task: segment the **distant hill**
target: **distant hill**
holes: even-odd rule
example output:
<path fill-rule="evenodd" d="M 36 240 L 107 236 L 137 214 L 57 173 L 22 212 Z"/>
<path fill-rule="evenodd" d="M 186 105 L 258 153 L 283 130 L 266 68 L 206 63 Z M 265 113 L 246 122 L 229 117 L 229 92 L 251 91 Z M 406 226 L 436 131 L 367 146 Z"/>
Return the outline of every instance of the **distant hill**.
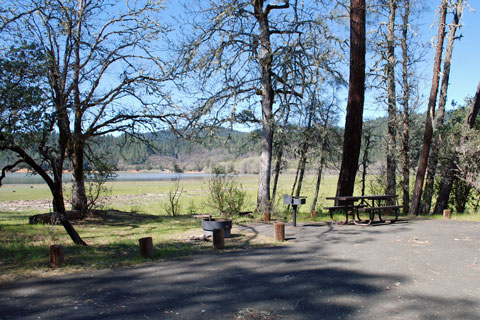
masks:
<path fill-rule="evenodd" d="M 181 172 L 186 171 L 210 172 L 215 166 L 222 166 L 228 171 L 235 171 L 241 173 L 258 173 L 261 144 L 259 131 L 242 132 L 224 128 L 218 128 L 210 133 L 204 133 L 199 136 L 191 135 L 190 137 L 180 138 L 170 131 L 162 131 L 142 135 L 138 140 L 125 135 L 116 136 L 110 135 L 96 138 L 88 143 L 90 156 L 106 159 L 108 164 L 124 171 L 133 170 L 161 170 Z M 369 152 L 371 163 L 380 166 L 384 165 L 385 159 L 385 137 L 387 129 L 387 119 L 383 117 L 364 122 L 364 130 L 370 129 L 375 139 L 373 147 Z M 289 146 L 284 154 L 284 168 L 295 170 L 297 162 L 296 154 L 300 140 L 299 128 L 290 128 L 290 134 L 285 140 L 279 142 Z M 418 114 L 413 121 L 411 130 L 412 154 L 411 158 L 415 160 L 421 145 L 421 137 L 423 130 L 423 121 L 424 115 Z M 9 152 L 0 152 L 0 165 L 11 163 L 14 158 Z M 314 159 L 319 153 L 311 150 L 310 155 L 312 161 L 307 162 L 307 169 L 312 170 L 317 165 Z M 343 129 L 337 127 L 335 130 L 337 135 L 343 136 Z M 337 161 L 332 160 L 331 168 L 335 169 L 338 165 Z M 333 147 L 337 149 L 341 148 L 341 143 Z M 398 138 L 398 146 L 400 146 L 400 138 Z M 89 166 L 88 158 L 85 165 Z M 70 163 L 66 162 L 67 170 Z M 417 164 L 413 161 L 412 166 Z"/>

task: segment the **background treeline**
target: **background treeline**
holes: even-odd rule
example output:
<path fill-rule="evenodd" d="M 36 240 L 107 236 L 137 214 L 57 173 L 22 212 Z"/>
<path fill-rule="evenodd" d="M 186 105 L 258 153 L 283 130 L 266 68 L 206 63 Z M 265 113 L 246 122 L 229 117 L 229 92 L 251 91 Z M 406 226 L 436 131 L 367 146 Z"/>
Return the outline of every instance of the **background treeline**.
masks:
<path fill-rule="evenodd" d="M 260 151 L 260 134 L 259 130 L 247 132 L 229 129 L 219 128 L 212 133 L 203 136 L 187 137 L 180 137 L 171 131 L 164 131 L 144 134 L 139 137 L 131 137 L 127 135 L 107 135 L 96 138 L 89 142 L 88 147 L 89 155 L 101 159 L 115 170 L 121 171 L 138 170 L 157 170 L 177 172 L 195 171 L 200 172 L 210 172 L 217 167 L 222 167 L 228 172 L 234 172 L 244 174 L 257 174 Z M 379 118 L 365 121 L 365 127 L 374 139 L 368 150 L 371 174 L 380 174 L 382 165 L 385 160 L 385 143 L 384 138 L 387 128 L 387 120 L 385 116 Z M 282 172 L 294 172 L 298 158 L 298 149 L 302 142 L 302 133 L 306 128 L 292 124 L 287 127 L 285 138 L 278 142 L 285 146 L 285 158 L 282 164 Z M 338 173 L 338 155 L 341 151 L 340 143 L 330 150 L 328 169 L 332 172 Z M 312 171 L 319 149 L 314 144 L 308 153 L 307 171 Z M 332 141 L 338 141 L 343 135 L 343 129 L 334 125 L 328 132 Z M 0 151 L 0 165 L 5 167 L 15 156 L 9 151 Z M 418 157 L 418 151 L 421 145 L 420 137 L 418 133 L 412 141 L 415 145 L 412 149 L 413 158 Z M 423 115 L 418 115 L 415 121 L 421 124 Z M 93 169 L 88 159 L 85 165 L 87 169 Z M 66 162 L 65 169 L 70 171 L 71 165 Z M 52 141 L 57 137 L 53 136 Z"/>

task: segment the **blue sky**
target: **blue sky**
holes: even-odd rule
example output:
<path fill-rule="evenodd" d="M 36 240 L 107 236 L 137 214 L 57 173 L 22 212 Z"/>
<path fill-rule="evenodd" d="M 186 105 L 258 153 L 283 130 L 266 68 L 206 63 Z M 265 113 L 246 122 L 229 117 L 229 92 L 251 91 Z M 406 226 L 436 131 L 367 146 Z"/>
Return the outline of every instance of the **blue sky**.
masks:
<path fill-rule="evenodd" d="M 458 102 L 462 102 L 467 95 L 473 96 L 480 80 L 480 19 L 479 12 L 474 13 L 466 6 L 463 18 L 463 26 L 461 29 L 462 39 L 456 40 L 453 53 L 450 78 L 450 83 L 448 91 L 448 97 L 449 105 L 453 98 Z M 472 5 L 478 5 L 478 1 L 471 1 Z M 434 35 L 436 31 L 432 29 L 430 34 Z M 451 17 L 447 20 L 448 24 L 451 20 Z M 433 18 L 433 13 L 431 17 Z"/>

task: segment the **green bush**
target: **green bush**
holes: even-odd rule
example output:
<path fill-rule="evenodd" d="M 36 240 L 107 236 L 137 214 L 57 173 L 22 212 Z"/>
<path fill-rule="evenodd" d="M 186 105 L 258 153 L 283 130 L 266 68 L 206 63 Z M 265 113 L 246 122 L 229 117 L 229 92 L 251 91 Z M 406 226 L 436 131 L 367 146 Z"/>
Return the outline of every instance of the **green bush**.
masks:
<path fill-rule="evenodd" d="M 225 170 L 222 168 L 214 168 L 213 172 L 214 176 L 208 181 L 208 196 L 206 201 L 206 205 L 212 208 L 222 216 L 228 218 L 240 212 L 246 200 L 246 193 L 242 188 L 242 186 L 233 175 L 229 175 L 225 174 Z"/>

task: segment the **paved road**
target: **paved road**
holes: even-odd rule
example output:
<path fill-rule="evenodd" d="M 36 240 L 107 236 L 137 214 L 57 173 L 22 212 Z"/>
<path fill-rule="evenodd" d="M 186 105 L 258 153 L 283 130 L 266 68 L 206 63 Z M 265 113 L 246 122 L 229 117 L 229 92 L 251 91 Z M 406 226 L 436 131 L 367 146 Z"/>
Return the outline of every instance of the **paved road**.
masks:
<path fill-rule="evenodd" d="M 284 246 L 247 251 L 209 254 L 163 262 L 145 264 L 141 267 L 117 269 L 45 279 L 35 279 L 0 286 L 0 319 L 480 319 L 480 226 L 479 222 L 439 221 L 401 221 L 393 225 L 357 226 L 305 225 L 295 228 L 287 226 L 286 235 L 289 240 Z M 259 225 L 251 227 L 252 232 L 273 235 L 273 225 Z"/>

